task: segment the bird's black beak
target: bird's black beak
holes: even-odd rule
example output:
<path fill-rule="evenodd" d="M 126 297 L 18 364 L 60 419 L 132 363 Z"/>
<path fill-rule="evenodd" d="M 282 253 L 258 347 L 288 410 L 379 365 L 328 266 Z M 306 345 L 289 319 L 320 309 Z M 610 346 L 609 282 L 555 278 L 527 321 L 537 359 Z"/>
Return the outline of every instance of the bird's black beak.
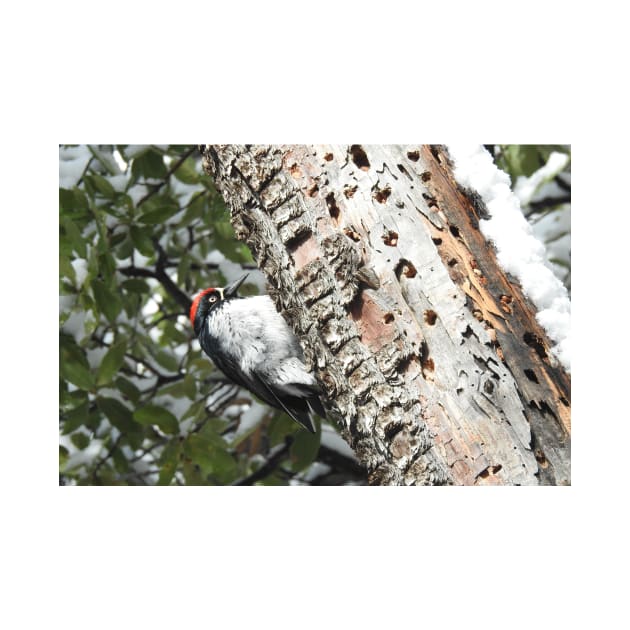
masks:
<path fill-rule="evenodd" d="M 246 273 L 234 282 L 226 286 L 223 291 L 224 298 L 229 298 L 235 295 L 238 289 L 247 277 L 250 274 Z"/>

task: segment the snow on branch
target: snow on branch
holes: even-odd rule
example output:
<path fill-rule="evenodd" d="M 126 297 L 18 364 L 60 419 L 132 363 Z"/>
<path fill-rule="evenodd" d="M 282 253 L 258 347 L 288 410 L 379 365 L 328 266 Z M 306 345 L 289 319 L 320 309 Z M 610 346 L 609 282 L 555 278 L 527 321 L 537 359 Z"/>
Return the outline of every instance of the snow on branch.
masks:
<path fill-rule="evenodd" d="M 532 229 L 522 213 L 519 199 L 511 189 L 509 176 L 497 167 L 488 151 L 481 145 L 448 145 L 448 151 L 454 163 L 454 174 L 457 181 L 463 187 L 477 191 L 483 199 L 491 218 L 480 222 L 480 228 L 485 237 L 493 242 L 496 248 L 498 261 L 503 269 L 518 279 L 524 292 L 538 308 L 537 319 L 555 345 L 551 350 L 566 369 L 570 372 L 570 340 L 571 334 L 570 317 L 571 305 L 567 290 L 548 265 L 544 244 L 535 237 Z"/>

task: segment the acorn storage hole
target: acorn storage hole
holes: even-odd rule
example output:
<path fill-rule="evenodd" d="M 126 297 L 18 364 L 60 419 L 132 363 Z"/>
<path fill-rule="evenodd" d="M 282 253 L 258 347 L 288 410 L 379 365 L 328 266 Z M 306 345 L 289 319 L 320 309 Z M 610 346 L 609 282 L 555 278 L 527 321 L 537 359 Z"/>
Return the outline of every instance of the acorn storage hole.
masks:
<path fill-rule="evenodd" d="M 327 204 L 330 216 L 336 221 L 338 220 L 340 214 L 340 210 L 336 202 L 334 194 L 332 192 L 327 195 L 325 199 Z"/>
<path fill-rule="evenodd" d="M 409 160 L 415 162 L 419 160 L 420 155 L 419 151 L 415 150 L 416 151 L 411 151 L 407 152 L 407 156 Z"/>
<path fill-rule="evenodd" d="M 524 372 L 527 378 L 531 381 L 539 385 L 539 381 L 534 371 L 530 369 L 525 369 Z"/>
<path fill-rule="evenodd" d="M 382 204 L 385 203 L 391 194 L 391 189 L 388 187 L 380 190 L 376 190 L 373 196 L 376 201 Z"/>
<path fill-rule="evenodd" d="M 383 236 L 383 242 L 387 245 L 393 247 L 397 246 L 398 240 L 398 233 L 392 230 L 388 230 Z"/>
<path fill-rule="evenodd" d="M 431 326 L 435 325 L 437 318 L 437 314 L 434 310 L 430 309 L 428 309 L 424 311 L 424 319 L 427 324 Z"/>
<path fill-rule="evenodd" d="M 393 322 L 394 320 L 394 314 L 390 312 L 387 313 L 386 312 L 383 318 L 383 322 L 386 324 L 389 324 Z"/>
<path fill-rule="evenodd" d="M 370 164 L 366 153 L 361 145 L 356 144 L 350 146 L 350 152 L 352 160 L 356 166 L 362 170 L 366 171 L 370 169 Z"/>
<path fill-rule="evenodd" d="M 412 278 L 416 276 L 417 272 L 415 266 L 409 261 L 405 259 L 401 259 L 396 267 L 395 272 L 398 279 L 404 276 L 408 278 Z"/>

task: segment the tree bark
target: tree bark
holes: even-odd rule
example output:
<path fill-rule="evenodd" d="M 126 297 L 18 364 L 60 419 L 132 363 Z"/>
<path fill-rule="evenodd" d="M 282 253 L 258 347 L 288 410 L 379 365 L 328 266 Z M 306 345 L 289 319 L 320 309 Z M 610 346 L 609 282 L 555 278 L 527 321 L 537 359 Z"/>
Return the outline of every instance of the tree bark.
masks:
<path fill-rule="evenodd" d="M 237 237 L 246 241 L 268 281 L 268 292 L 301 341 L 307 362 L 323 389 L 325 407 L 368 471 L 371 484 L 549 485 L 570 483 L 570 378 L 549 352 L 550 342 L 536 320 L 532 304 L 498 266 L 494 252 L 478 228 L 485 208 L 480 198 L 456 185 L 445 148 L 437 146 L 222 146 L 203 146 L 204 165 L 229 205 Z"/>

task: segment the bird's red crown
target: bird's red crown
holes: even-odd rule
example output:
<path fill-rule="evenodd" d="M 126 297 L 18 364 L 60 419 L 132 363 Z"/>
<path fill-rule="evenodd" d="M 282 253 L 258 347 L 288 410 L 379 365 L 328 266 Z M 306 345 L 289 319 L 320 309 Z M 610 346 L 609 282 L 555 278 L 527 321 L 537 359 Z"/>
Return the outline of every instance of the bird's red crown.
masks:
<path fill-rule="evenodd" d="M 192 303 L 189 316 L 192 324 L 194 324 L 196 313 L 198 309 L 199 303 L 202 297 L 216 290 L 215 288 L 207 288 L 199 293 L 193 300 Z"/>

